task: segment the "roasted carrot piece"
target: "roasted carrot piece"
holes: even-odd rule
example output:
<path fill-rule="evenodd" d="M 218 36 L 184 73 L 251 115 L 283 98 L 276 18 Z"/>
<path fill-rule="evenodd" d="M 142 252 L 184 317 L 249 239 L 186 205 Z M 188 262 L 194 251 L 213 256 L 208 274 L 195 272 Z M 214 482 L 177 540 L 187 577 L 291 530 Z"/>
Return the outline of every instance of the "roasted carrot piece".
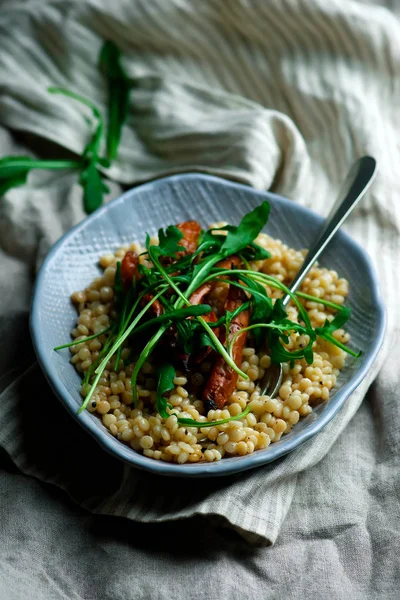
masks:
<path fill-rule="evenodd" d="M 210 281 L 202 285 L 193 292 L 189 298 L 189 302 L 193 305 L 199 305 L 211 291 L 215 285 L 215 282 Z M 217 263 L 217 267 L 224 269 L 229 269 L 236 268 L 240 265 L 240 261 L 239 257 L 233 255 Z M 221 279 L 228 279 L 224 275 Z"/>
<path fill-rule="evenodd" d="M 192 254 L 196 251 L 198 244 L 199 238 L 201 231 L 201 226 L 197 221 L 191 220 L 192 221 L 187 221 L 177 224 L 176 226 L 183 234 L 183 238 L 179 241 L 179 245 L 185 249 L 181 252 L 177 253 L 177 258 L 180 258 L 187 254 Z"/>
<path fill-rule="evenodd" d="M 121 276 L 124 287 L 127 291 L 132 285 L 132 283 L 134 276 L 138 282 L 141 276 L 138 269 L 139 261 L 138 255 L 132 251 L 127 251 L 121 263 Z M 160 316 L 163 312 L 162 306 L 158 299 L 150 306 L 152 311 L 156 317 Z M 143 297 L 140 303 L 142 307 L 147 304 L 152 298 L 152 293 L 146 293 Z"/>
<path fill-rule="evenodd" d="M 208 295 L 212 288 L 214 284 L 211 282 L 209 282 L 204 284 L 198 288 L 193 292 L 189 298 L 189 301 L 191 305 L 199 305 L 205 298 Z"/>
<path fill-rule="evenodd" d="M 236 255 L 232 255 L 220 261 L 216 264 L 216 266 L 222 269 L 234 269 L 239 267 L 241 262 L 239 257 Z"/>
<path fill-rule="evenodd" d="M 163 312 L 163 309 L 161 304 L 159 300 L 157 298 L 150 307 L 155 317 L 159 317 Z M 139 304 L 143 307 L 153 298 L 153 294 L 149 293 L 148 293 L 143 296 Z"/>
<path fill-rule="evenodd" d="M 203 393 L 203 401 L 205 405 L 206 411 L 217 408 L 222 409 L 234 391 L 237 383 L 238 377 L 237 373 L 229 366 L 221 356 L 218 356 Z M 244 303 L 247 299 L 245 292 L 241 289 L 231 285 L 225 305 L 225 310 L 229 311 L 233 311 Z M 250 317 L 250 310 L 244 310 L 237 315 L 231 322 L 229 330 L 229 340 L 239 331 L 248 326 Z M 235 339 L 232 353 L 234 362 L 238 367 L 241 364 L 243 351 L 247 336 L 246 331 Z M 224 328 L 220 337 L 222 343 L 226 343 L 226 334 Z"/>
<path fill-rule="evenodd" d="M 139 278 L 140 275 L 138 271 L 139 259 L 138 255 L 132 251 L 127 251 L 121 263 L 121 276 L 123 284 L 125 289 L 129 289 L 132 285 L 133 277 Z"/>
<path fill-rule="evenodd" d="M 208 356 L 212 349 L 208 346 L 201 348 L 198 354 L 194 357 L 191 355 L 184 352 L 177 352 L 177 357 L 186 372 L 190 371 L 190 368 L 193 362 L 198 364 L 204 360 Z M 189 298 L 189 300 L 192 305 L 197 305 L 201 304 L 211 289 L 213 284 L 212 283 L 199 287 Z M 174 348 L 176 347 L 176 326 L 172 325 L 170 329 L 165 333 L 170 335 L 168 339 L 168 335 L 164 336 L 164 340 L 168 340 L 169 345 Z M 211 312 L 201 316 L 207 322 L 215 322 L 217 319 L 215 313 L 211 311 Z M 219 327 L 214 330 L 217 337 L 219 334 Z"/>
<path fill-rule="evenodd" d="M 203 302 L 208 294 L 209 294 L 215 285 L 215 282 L 209 282 L 204 284 L 194 291 L 189 298 L 190 303 L 193 305 L 197 305 Z M 240 259 L 235 255 L 233 255 L 217 263 L 217 266 L 224 269 L 237 268 L 240 264 Z M 203 348 L 195 358 L 194 362 L 198 364 L 202 362 L 209 355 L 212 350 L 210 346 Z M 210 312 L 202 317 L 206 322 L 215 322 L 217 319 L 214 312 Z M 214 328 L 214 332 L 217 337 L 219 336 L 219 328 Z M 226 280 L 226 276 L 220 278 Z"/>

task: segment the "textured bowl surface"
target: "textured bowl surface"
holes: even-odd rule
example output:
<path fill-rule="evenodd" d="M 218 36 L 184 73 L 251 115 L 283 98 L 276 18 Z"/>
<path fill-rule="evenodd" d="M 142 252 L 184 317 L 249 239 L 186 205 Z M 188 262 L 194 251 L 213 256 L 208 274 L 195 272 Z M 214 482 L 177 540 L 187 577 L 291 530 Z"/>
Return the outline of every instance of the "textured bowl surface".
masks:
<path fill-rule="evenodd" d="M 342 231 L 337 234 L 320 261 L 321 265 L 334 269 L 350 282 L 349 306 L 354 310 L 346 328 L 350 332 L 354 346 L 363 350 L 362 358 L 356 361 L 350 357 L 328 402 L 321 405 L 278 442 L 247 456 L 227 458 L 217 462 L 179 465 L 154 460 L 141 455 L 115 439 L 102 424 L 99 418 L 85 411 L 78 418 L 77 411 L 80 405 L 80 376 L 69 362 L 70 354 L 68 349 L 54 353 L 53 348 L 69 340 L 76 318 L 76 312 L 70 301 L 71 292 L 85 288 L 99 273 L 98 260 L 101 255 L 122 245 L 134 241 L 144 242 L 146 232 L 153 234 L 161 227 L 189 219 L 196 219 L 205 227 L 215 221 L 224 220 L 237 225 L 244 214 L 266 199 L 271 203 L 271 213 L 265 231 L 296 249 L 307 248 L 324 220 L 310 211 L 274 194 L 255 191 L 249 187 L 207 175 L 189 174 L 169 177 L 148 183 L 129 191 L 96 212 L 61 238 L 50 251 L 40 271 L 34 295 L 31 317 L 31 332 L 38 359 L 51 386 L 66 408 L 97 441 L 110 453 L 132 465 L 158 474 L 191 477 L 218 476 L 246 470 L 272 461 L 293 450 L 321 430 L 333 417 L 366 375 L 382 343 L 385 326 L 385 312 L 379 292 L 377 280 L 368 257 L 361 247 Z"/>

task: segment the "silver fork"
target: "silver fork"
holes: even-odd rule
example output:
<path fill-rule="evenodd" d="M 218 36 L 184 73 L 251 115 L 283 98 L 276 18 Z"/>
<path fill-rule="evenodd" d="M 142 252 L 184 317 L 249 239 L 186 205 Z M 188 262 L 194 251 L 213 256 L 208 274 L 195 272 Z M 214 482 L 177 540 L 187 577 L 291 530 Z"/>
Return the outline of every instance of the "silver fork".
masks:
<path fill-rule="evenodd" d="M 369 156 L 364 156 L 356 161 L 351 168 L 342 186 L 338 196 L 321 230 L 314 243 L 310 248 L 300 269 L 289 289 L 293 293 L 297 290 L 312 267 L 342 224 L 362 198 L 372 182 L 376 174 L 376 160 Z M 282 364 L 277 364 L 267 368 L 260 385 L 262 395 L 276 396 L 282 381 L 283 373 Z M 286 294 L 283 299 L 283 305 L 286 307 L 290 301 L 290 295 Z"/>

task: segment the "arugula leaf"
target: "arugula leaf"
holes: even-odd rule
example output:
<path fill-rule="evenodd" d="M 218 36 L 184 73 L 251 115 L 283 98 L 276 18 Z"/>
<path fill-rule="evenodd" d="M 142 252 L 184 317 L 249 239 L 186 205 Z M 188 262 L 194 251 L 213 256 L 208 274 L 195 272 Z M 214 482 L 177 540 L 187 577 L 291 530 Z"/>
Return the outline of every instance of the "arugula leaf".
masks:
<path fill-rule="evenodd" d="M 225 225 L 221 229 L 229 232 L 226 236 L 213 236 L 207 231 L 202 237 L 202 243 L 199 249 L 203 246 L 208 252 L 212 249 L 214 253 L 207 255 L 205 259 L 197 263 L 194 267 L 192 280 L 187 291 L 187 295 L 191 293 L 202 283 L 216 263 L 227 257 L 241 252 L 249 245 L 254 249 L 254 253 L 258 252 L 258 255 L 262 255 L 262 248 L 259 252 L 253 241 L 261 231 L 268 219 L 270 205 L 265 201 L 248 214 L 244 216 L 239 226 Z M 218 246 L 221 243 L 219 250 L 214 246 Z M 217 238 L 215 243 L 212 237 Z"/>
<path fill-rule="evenodd" d="M 177 243 L 183 238 L 183 234 L 177 227 L 170 225 L 165 231 L 165 233 L 163 229 L 159 229 L 158 234 L 159 242 L 158 246 L 151 246 L 147 247 L 148 251 L 150 248 L 154 251 L 160 256 L 173 256 L 177 252 L 182 251 L 182 247 Z"/>
<path fill-rule="evenodd" d="M 199 346 L 200 348 L 205 347 L 210 347 L 216 352 L 218 352 L 218 349 L 214 342 L 214 340 L 209 336 L 208 332 L 201 328 L 201 330 L 199 330 L 199 334 L 198 338 L 199 342 Z M 213 326 L 213 323 L 209 324 Z"/>
<path fill-rule="evenodd" d="M 333 332 L 343 327 L 343 325 L 347 322 L 349 318 L 351 313 L 351 309 L 347 307 L 342 307 L 341 309 L 332 321 L 326 320 L 324 326 L 315 328 L 315 331 L 318 336 L 334 344 L 352 356 L 356 358 L 360 357 L 362 355 L 362 351 L 357 352 L 352 350 L 338 340 L 333 336 Z"/>
<path fill-rule="evenodd" d="M 154 270 L 147 267 L 144 264 L 140 263 L 138 265 L 138 273 L 139 271 L 141 281 L 144 287 L 150 288 L 161 282 L 157 274 Z"/>
<path fill-rule="evenodd" d="M 351 313 L 351 309 L 347 307 L 342 307 L 340 311 L 337 314 L 332 321 L 326 320 L 324 326 L 321 328 L 316 328 L 316 331 L 330 332 L 331 333 L 343 327 L 344 324 L 349 320 Z"/>
<path fill-rule="evenodd" d="M 176 376 L 176 371 L 172 364 L 166 363 L 160 367 L 158 371 L 158 382 L 156 400 L 156 409 L 162 418 L 167 418 L 170 416 L 166 409 L 168 405 L 165 395 L 168 392 L 173 390 L 175 386 L 173 381 Z"/>
<path fill-rule="evenodd" d="M 182 340 L 182 346 L 184 341 L 188 341 L 192 336 L 192 322 L 188 320 L 188 317 L 199 316 L 207 314 L 211 311 L 211 306 L 204 304 L 191 306 L 185 308 L 170 310 L 159 316 L 151 319 L 150 319 L 133 330 L 132 334 L 135 335 L 154 325 L 159 325 L 165 322 L 170 321 L 175 322 L 183 327 L 187 326 L 186 333 L 184 333 L 184 340 Z M 198 322 L 194 321 L 193 325 Z"/>
<path fill-rule="evenodd" d="M 268 259 L 271 255 L 268 251 L 252 241 L 246 248 L 242 250 L 240 254 L 242 258 L 248 261 L 256 261 Z"/>
<path fill-rule="evenodd" d="M 121 64 L 121 53 L 117 46 L 111 41 L 106 41 L 102 46 L 99 57 L 99 67 L 107 79 L 108 89 L 108 119 L 107 138 L 106 142 L 108 159 L 113 160 L 117 157 L 117 152 L 121 136 L 122 127 L 127 117 L 129 96 L 131 86 L 128 77 Z"/>
<path fill-rule="evenodd" d="M 0 195 L 2 195 L 8 190 L 14 187 L 20 186 L 26 183 L 28 174 L 31 166 L 26 166 L 26 162 L 29 165 L 32 161 L 32 159 L 28 157 L 19 157 L 7 156 L 0 160 Z"/>
<path fill-rule="evenodd" d="M 29 157 L 25 156 L 4 156 L 0 161 L 0 181 L 5 180 L 10 177 L 22 176 L 27 174 L 35 161 L 35 160 Z"/>
<path fill-rule="evenodd" d="M 81 162 L 69 160 L 39 160 L 24 156 L 7 156 L 0 159 L 0 195 L 2 195 L 11 188 L 26 184 L 28 173 L 33 169 L 72 169 L 81 167 Z"/>
<path fill-rule="evenodd" d="M 79 181 L 83 189 L 83 204 L 86 212 L 90 213 L 97 209 L 102 203 L 104 193 L 110 191 L 102 179 L 99 167 L 107 168 L 111 165 L 109 160 L 100 156 L 100 145 L 104 127 L 101 113 L 94 103 L 82 96 L 66 89 L 55 87 L 49 87 L 49 93 L 62 94 L 88 106 L 97 122 L 97 126 L 89 142 L 84 149 L 81 161 L 58 160 L 37 160 L 22 156 L 8 156 L 0 159 L 0 195 L 5 194 L 10 188 L 25 185 L 30 169 L 67 169 L 76 168 L 81 170 Z M 107 40 L 102 47 L 99 58 L 99 66 L 107 79 L 109 92 L 108 115 L 108 124 L 106 144 L 108 157 L 112 159 L 116 158 L 122 127 L 127 115 L 130 86 L 129 79 L 121 64 L 121 55 L 119 50 L 113 42 Z"/>
<path fill-rule="evenodd" d="M 264 323 L 268 322 L 271 317 L 273 310 L 272 302 L 263 286 L 257 282 L 245 276 L 241 276 L 242 281 L 246 284 L 251 295 L 252 314 L 251 321 L 252 324 Z M 257 348 L 262 344 L 262 330 L 259 328 L 254 328 L 253 333 L 254 341 Z"/>
<path fill-rule="evenodd" d="M 250 307 L 250 303 L 251 302 L 247 301 L 242 304 L 238 306 L 232 311 L 226 310 L 225 313 L 225 322 L 224 324 L 226 332 L 225 338 L 226 340 L 226 345 L 229 351 L 231 355 L 231 349 L 233 345 L 233 341 L 230 336 L 231 332 L 230 330 L 233 319 L 240 313 L 246 310 Z"/>
<path fill-rule="evenodd" d="M 287 317 L 287 312 L 283 304 L 283 302 L 281 298 L 277 298 L 275 302 L 271 313 L 271 320 L 275 322 L 276 323 L 280 323 L 286 320 L 287 320 L 288 316 Z"/>
<path fill-rule="evenodd" d="M 87 214 L 90 214 L 99 208 L 103 202 L 103 194 L 109 192 L 109 187 L 104 183 L 96 165 L 96 160 L 90 160 L 82 171 L 80 176 L 79 181 L 83 189 L 83 203 L 84 209 Z"/>
<path fill-rule="evenodd" d="M 83 202 L 85 211 L 89 214 L 96 210 L 103 203 L 103 194 L 109 190 L 102 180 L 101 174 L 98 169 L 98 165 L 105 167 L 109 167 L 109 161 L 99 156 L 102 135 L 104 127 L 103 119 L 100 111 L 96 105 L 88 99 L 72 91 L 62 88 L 52 87 L 47 90 L 51 93 L 61 94 L 71 98 L 83 104 L 89 108 L 97 121 L 97 125 L 93 134 L 83 151 L 83 166 L 79 181 L 83 189 Z"/>
<path fill-rule="evenodd" d="M 239 226 L 235 227 L 230 226 L 229 230 L 224 242 L 221 247 L 221 252 L 226 256 L 237 253 L 253 242 L 267 222 L 270 210 L 270 206 L 268 202 L 264 201 L 252 211 L 244 216 Z"/>
<path fill-rule="evenodd" d="M 222 245 L 226 239 L 226 235 L 221 235 L 214 232 L 223 231 L 227 231 L 227 225 L 226 227 L 207 229 L 209 230 L 202 230 L 199 239 L 198 247 L 194 255 L 202 254 L 206 256 L 210 254 L 215 253 L 220 251 Z"/>
<path fill-rule="evenodd" d="M 193 275 L 194 279 L 204 278 L 208 275 L 212 267 L 220 260 L 234 254 L 240 253 L 245 260 L 258 260 L 269 258 L 270 254 L 258 245 L 254 243 L 254 239 L 260 232 L 266 223 L 269 215 L 270 207 L 267 202 L 263 202 L 262 204 L 246 215 L 242 220 L 239 226 L 225 225 L 219 228 L 214 228 L 201 233 L 199 245 L 197 250 L 193 256 L 202 255 L 203 259 L 195 265 Z M 218 235 L 217 231 L 223 231 L 228 232 L 227 235 Z"/>
<path fill-rule="evenodd" d="M 290 362 L 293 364 L 294 359 L 305 358 L 308 364 L 312 364 L 313 360 L 313 356 L 312 345 L 316 338 L 315 331 L 300 324 L 294 323 L 288 319 L 286 310 L 281 299 L 277 299 L 274 304 L 270 319 L 271 323 L 279 325 L 288 328 L 284 331 L 276 329 L 270 329 L 267 333 L 267 340 L 270 351 L 271 360 L 273 363 Z M 289 342 L 289 331 L 296 331 L 302 334 L 307 334 L 309 337 L 309 342 L 305 348 L 294 351 L 289 351 L 282 346 L 280 339 L 287 343 Z"/>
<path fill-rule="evenodd" d="M 294 351 L 289 351 L 285 348 L 284 348 L 279 340 L 279 336 L 277 336 L 273 330 L 267 334 L 268 341 L 268 345 L 270 352 L 271 362 L 274 364 L 289 362 L 292 364 L 295 359 L 306 358 L 308 364 L 312 364 L 313 360 L 312 355 L 310 361 L 309 352 L 305 349 Z"/>

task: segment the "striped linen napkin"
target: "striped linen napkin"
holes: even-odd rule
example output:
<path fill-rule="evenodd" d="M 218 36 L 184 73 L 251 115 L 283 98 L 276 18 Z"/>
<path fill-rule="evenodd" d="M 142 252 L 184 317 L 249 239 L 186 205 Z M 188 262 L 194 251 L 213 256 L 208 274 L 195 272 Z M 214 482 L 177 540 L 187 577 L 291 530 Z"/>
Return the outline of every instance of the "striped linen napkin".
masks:
<path fill-rule="evenodd" d="M 128 121 L 123 134 L 119 157 L 110 173 L 112 198 L 119 194 L 120 184 L 129 185 L 174 172 L 204 171 L 282 194 L 320 214 L 327 214 L 349 165 L 363 153 L 376 156 L 380 174 L 361 206 L 344 225 L 348 232 L 367 249 L 377 269 L 389 316 L 386 344 L 371 372 L 324 431 L 279 462 L 239 476 L 210 481 L 170 482 L 126 467 L 109 457 L 65 414 L 47 386 L 27 342 L 26 316 L 32 284 L 30 272 L 60 235 L 83 218 L 79 189 L 73 176 L 33 173 L 27 186 L 9 191 L 0 202 L 0 329 L 8 338 L 0 381 L 0 443 L 22 472 L 65 489 L 75 501 L 94 513 L 121 516 L 141 522 L 158 522 L 204 515 L 236 530 L 251 543 L 274 543 L 295 494 L 302 494 L 297 475 L 309 476 L 356 413 L 367 390 L 379 372 L 381 399 L 386 414 L 399 412 L 393 401 L 400 377 L 386 357 L 389 344 L 400 331 L 394 317 L 400 285 L 392 270 L 400 251 L 399 236 L 400 222 L 398 166 L 400 162 L 399 124 L 399 21 L 382 6 L 367 6 L 359 2 L 312 0 L 273 0 L 268 3 L 241 0 L 192 2 L 188 1 L 135 0 L 118 4 L 95 0 L 78 3 L 68 0 L 61 2 L 4 3 L 0 16 L 0 137 L 2 154 L 54 152 L 55 144 L 79 153 L 86 142 L 79 106 L 45 92 L 50 85 L 69 87 L 91 98 L 104 109 L 106 91 L 95 61 L 104 38 L 115 40 L 124 53 L 124 65 L 134 83 Z M 332 488 L 341 475 L 341 465 L 332 471 Z"/>

